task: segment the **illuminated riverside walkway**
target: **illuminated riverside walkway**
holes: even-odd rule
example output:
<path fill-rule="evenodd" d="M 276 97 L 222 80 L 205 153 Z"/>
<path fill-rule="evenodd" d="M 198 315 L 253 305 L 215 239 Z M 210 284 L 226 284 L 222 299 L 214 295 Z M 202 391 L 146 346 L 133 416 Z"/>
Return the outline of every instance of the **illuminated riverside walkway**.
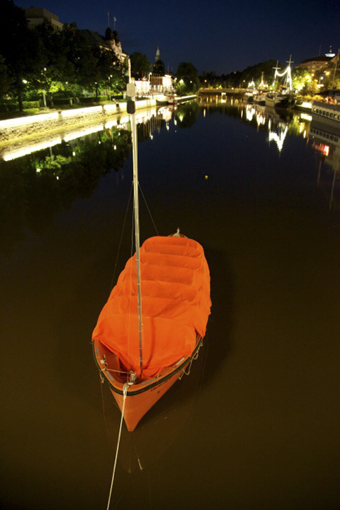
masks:
<path fill-rule="evenodd" d="M 13 126 L 9 126 L 6 130 L 2 130 L 0 125 L 0 159 L 7 161 L 18 158 L 31 153 L 58 145 L 63 141 L 66 142 L 97 132 L 114 127 L 127 128 L 130 121 L 129 114 L 125 111 L 114 111 L 114 114 L 109 116 L 102 111 L 101 105 L 94 110 L 90 108 L 83 109 L 86 111 L 75 116 L 67 115 L 60 119 L 58 116 L 59 112 L 52 112 L 48 114 L 38 115 L 31 117 L 25 117 L 12 120 L 18 122 Z M 139 109 L 136 114 L 136 119 L 138 123 L 143 123 L 157 114 L 157 110 L 156 106 L 147 106 Z M 76 112 L 76 110 L 66 110 L 62 113 L 71 112 Z M 25 124 L 26 119 L 30 122 Z M 5 131 L 6 137 L 3 135 Z"/>
<path fill-rule="evenodd" d="M 0 145 L 8 143 L 24 137 L 33 137 L 43 133 L 65 130 L 76 125 L 80 126 L 89 123 L 104 121 L 113 115 L 127 114 L 127 102 L 122 103 L 106 104 L 98 106 L 56 111 L 30 116 L 11 119 L 0 121 Z M 156 98 L 141 100 L 136 102 L 136 109 L 141 110 L 156 106 Z"/>
<path fill-rule="evenodd" d="M 105 124 L 113 116 L 125 116 L 121 123 L 125 123 L 129 121 L 129 116 L 127 112 L 127 102 L 112 103 L 96 106 L 55 111 L 30 116 L 11 119 L 0 121 L 0 147 L 24 138 L 32 138 L 49 133 L 67 130 L 76 126 L 83 126 L 87 124 L 92 124 L 96 122 Z M 163 95 L 159 96 L 155 95 L 146 99 L 136 100 L 136 110 L 141 111 L 156 107 L 158 99 L 164 99 Z M 183 102 L 195 98 L 195 96 L 183 96 L 178 98 L 178 102 Z"/>
<path fill-rule="evenodd" d="M 130 117 L 127 111 L 127 103 L 104 104 L 106 105 L 68 110 L 54 111 L 43 114 L 0 121 L 0 159 L 7 161 L 18 158 L 31 153 L 60 144 L 63 141 L 67 142 L 96 132 L 115 127 L 128 129 Z M 136 123 L 144 123 L 157 115 L 159 108 L 157 104 L 158 95 L 151 98 L 136 101 Z M 178 103 L 191 100 L 196 96 L 182 96 Z"/>

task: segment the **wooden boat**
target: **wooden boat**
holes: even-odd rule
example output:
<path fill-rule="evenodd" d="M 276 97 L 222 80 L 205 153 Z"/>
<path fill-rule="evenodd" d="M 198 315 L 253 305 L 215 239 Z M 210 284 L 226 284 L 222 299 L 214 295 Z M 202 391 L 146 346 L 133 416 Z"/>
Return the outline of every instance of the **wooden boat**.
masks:
<path fill-rule="evenodd" d="M 293 93 L 292 76 L 292 70 L 291 66 L 293 62 L 290 55 L 289 61 L 287 61 L 287 66 L 283 72 L 279 73 L 278 61 L 275 68 L 273 83 L 272 87 L 276 88 L 276 78 L 281 79 L 280 91 L 269 91 L 266 95 L 266 99 L 265 104 L 270 107 L 277 108 L 287 108 L 295 106 L 296 98 L 294 91 Z"/>
<path fill-rule="evenodd" d="M 148 411 L 189 368 L 196 357 L 202 344 L 211 307 L 209 270 L 202 246 L 197 242 L 178 233 L 165 237 L 160 236 L 148 238 L 140 248 L 139 235 L 138 185 L 136 124 L 133 111 L 131 116 L 134 170 L 134 201 L 136 253 L 128 261 L 100 314 L 92 336 L 94 357 L 103 381 L 106 381 L 122 413 L 128 430 L 133 431 L 139 422 Z"/>
<path fill-rule="evenodd" d="M 253 103 L 259 105 L 263 105 L 264 107 L 266 100 L 266 95 L 263 93 L 258 93 L 253 96 Z"/>
<path fill-rule="evenodd" d="M 265 105 L 271 107 L 286 108 L 294 106 L 295 100 L 295 95 L 292 93 L 269 92 L 266 94 L 265 101 Z"/>

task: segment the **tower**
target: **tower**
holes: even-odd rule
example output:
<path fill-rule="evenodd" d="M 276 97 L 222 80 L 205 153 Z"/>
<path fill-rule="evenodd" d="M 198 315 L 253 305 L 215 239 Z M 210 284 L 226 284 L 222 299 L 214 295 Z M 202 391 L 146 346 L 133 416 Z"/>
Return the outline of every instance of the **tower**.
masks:
<path fill-rule="evenodd" d="M 159 61 L 161 61 L 161 57 L 159 47 L 157 47 L 157 49 L 155 57 L 155 64 Z"/>

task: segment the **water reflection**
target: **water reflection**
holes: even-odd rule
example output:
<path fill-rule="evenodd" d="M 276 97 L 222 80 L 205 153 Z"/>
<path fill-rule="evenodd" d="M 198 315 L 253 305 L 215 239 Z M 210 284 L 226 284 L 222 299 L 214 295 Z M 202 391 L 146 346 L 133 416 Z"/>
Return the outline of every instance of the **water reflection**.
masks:
<path fill-rule="evenodd" d="M 145 123 L 139 122 L 140 160 L 147 169 L 141 183 L 156 216 L 159 232 L 167 232 L 173 224 L 202 242 L 211 267 L 213 310 L 207 341 L 190 376 L 173 388 L 131 436 L 124 431 L 115 488 L 115 508 L 135 508 L 142 500 L 149 509 L 174 507 L 174 503 L 163 495 L 172 491 L 174 498 L 192 508 L 233 506 L 254 510 L 259 501 L 263 508 L 335 508 L 339 499 L 337 457 L 339 414 L 333 402 L 338 401 L 339 317 L 338 218 L 324 207 L 320 190 L 332 191 L 333 168 L 338 168 L 338 138 L 296 112 L 286 118 L 265 109 L 248 121 L 246 104 L 158 109 Z M 0 164 L 1 215 L 6 211 L 7 241 L 17 242 L 13 235 L 29 237 L 17 247 L 3 265 L 1 301 L 4 361 L 14 358 L 17 369 L 13 378 L 13 363 L 3 363 L 3 434 L 8 508 L 52 508 L 105 508 L 120 418 L 109 394 L 104 395 L 106 420 L 103 424 L 98 375 L 91 357 L 90 333 L 109 289 L 126 197 L 130 183 L 129 126 L 106 125 L 105 129 Z M 274 140 L 269 142 L 269 133 L 286 133 L 280 153 Z M 29 235 L 28 230 L 43 230 L 45 221 L 54 226 L 42 235 Z M 122 161 L 113 159 L 118 149 L 122 151 Z M 71 200 L 92 194 L 91 200 Z M 338 191 L 335 180 L 333 205 Z M 56 214 L 72 204 L 71 210 Z M 315 480 L 313 493 L 309 480 Z"/>
<path fill-rule="evenodd" d="M 56 214 L 62 210 L 69 208 L 73 201 L 78 198 L 86 198 L 90 197 L 100 178 L 111 170 L 118 170 L 123 167 L 130 153 L 130 132 L 126 129 L 114 128 L 99 132 L 94 132 L 76 140 L 65 136 L 61 143 L 55 144 L 44 142 L 46 148 L 39 150 L 28 155 L 0 162 L 0 234 L 2 238 L 2 250 L 9 250 L 19 240 L 24 239 L 26 227 L 32 231 L 42 231 L 52 224 Z M 28 150 L 32 150 L 31 144 Z"/>
<path fill-rule="evenodd" d="M 298 136 L 303 135 L 305 138 L 309 128 L 309 120 L 299 113 L 293 113 L 289 110 L 285 111 L 277 111 L 276 109 L 265 106 L 255 105 L 248 104 L 241 111 L 241 117 L 243 117 L 258 129 L 261 127 L 268 131 L 268 142 L 274 141 L 276 143 L 278 151 L 281 152 L 283 148 L 284 142 L 288 133 L 292 136 Z"/>
<path fill-rule="evenodd" d="M 56 213 L 70 206 L 75 199 L 89 197 L 92 193 L 101 177 L 112 170 L 118 171 L 123 168 L 130 154 L 131 147 L 128 115 L 121 115 L 102 123 L 66 131 L 55 135 L 43 135 L 33 140 L 19 140 L 11 144 L 2 144 L 0 166 L 0 228 L 3 241 L 3 249 L 7 249 L 23 237 L 25 227 L 34 231 L 42 230 L 52 223 Z M 280 155 L 288 136 L 302 136 L 314 149 L 318 157 L 317 176 L 317 184 L 326 196 L 330 208 L 337 207 L 338 187 L 338 179 L 340 172 L 340 135 L 335 132 L 331 132 L 329 127 L 315 123 L 309 115 L 288 110 L 279 112 L 272 108 L 242 103 L 237 98 L 237 104 L 233 104 L 230 99 L 228 104 L 214 103 L 212 98 L 205 100 L 201 98 L 199 102 L 188 102 L 175 107 L 152 108 L 137 113 L 138 137 L 140 143 L 153 139 L 154 133 L 163 129 L 167 130 L 192 127 L 199 116 L 203 116 L 220 114 L 240 119 L 260 132 L 267 133 L 268 146 L 274 143 Z"/>
<path fill-rule="evenodd" d="M 115 117 L 108 121 L 81 128 L 69 129 L 57 134 L 44 134 L 28 139 L 20 139 L 10 143 L 3 143 L 0 152 L 0 234 L 2 238 L 2 250 L 8 251 L 18 241 L 25 237 L 25 228 L 35 231 L 42 231 L 52 224 L 56 214 L 70 206 L 75 199 L 90 197 L 100 178 L 112 170 L 118 171 L 123 168 L 131 152 L 131 143 L 129 119 L 128 114 Z M 171 118 L 179 128 L 190 127 L 195 121 L 197 110 L 197 103 L 187 103 L 175 108 L 165 107 L 158 109 L 152 108 L 136 112 L 139 143 L 153 138 L 153 133 L 165 128 L 169 131 Z"/>
<path fill-rule="evenodd" d="M 203 110 L 203 115 L 218 113 L 233 117 L 237 116 L 254 127 L 258 131 L 264 131 L 268 133 L 267 141 L 269 146 L 274 141 L 279 154 L 282 152 L 287 136 L 301 136 L 313 147 L 318 158 L 318 169 L 317 184 L 322 190 L 329 204 L 329 209 L 337 209 L 340 192 L 339 180 L 340 172 L 340 131 L 316 121 L 310 114 L 303 111 L 291 110 L 279 110 L 265 106 L 249 104 L 243 104 L 239 98 L 231 98 L 228 105 L 223 105 L 218 96 L 199 100 Z"/>
<path fill-rule="evenodd" d="M 309 138 L 318 156 L 318 163 L 317 184 L 322 191 L 328 201 L 329 209 L 339 209 L 340 188 L 339 184 L 340 170 L 340 132 L 338 133 L 327 126 L 318 123 L 313 121 L 310 127 Z"/>

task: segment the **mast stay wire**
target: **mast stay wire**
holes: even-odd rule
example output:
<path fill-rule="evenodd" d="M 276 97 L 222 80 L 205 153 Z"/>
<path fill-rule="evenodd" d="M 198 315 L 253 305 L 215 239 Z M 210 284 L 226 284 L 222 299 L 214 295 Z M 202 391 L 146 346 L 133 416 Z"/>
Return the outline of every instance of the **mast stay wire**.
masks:
<path fill-rule="evenodd" d="M 129 197 L 124 219 L 122 228 L 121 235 L 118 247 L 115 263 L 112 276 L 111 283 L 111 290 L 113 287 L 116 273 L 117 269 L 118 261 L 120 253 L 126 223 L 132 195 L 132 185 L 131 187 Z"/>
<path fill-rule="evenodd" d="M 156 225 L 149 207 L 147 202 L 140 184 L 139 185 L 139 189 L 145 205 L 148 212 L 150 218 L 153 224 L 155 231 L 158 237 L 159 235 Z"/>

